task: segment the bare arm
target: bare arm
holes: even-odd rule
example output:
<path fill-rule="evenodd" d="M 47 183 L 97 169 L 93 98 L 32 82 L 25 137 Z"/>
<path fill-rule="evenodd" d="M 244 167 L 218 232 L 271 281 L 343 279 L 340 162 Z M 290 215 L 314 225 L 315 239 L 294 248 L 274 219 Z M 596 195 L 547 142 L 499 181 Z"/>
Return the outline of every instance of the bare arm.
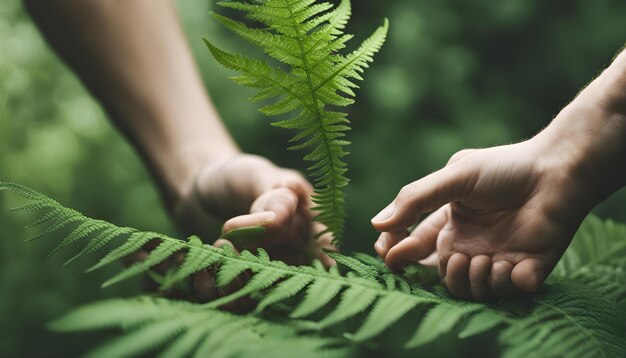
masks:
<path fill-rule="evenodd" d="M 296 263 L 307 263 L 314 253 L 328 264 L 328 259 L 318 248 L 329 244 L 330 238 L 319 241 L 313 240 L 313 234 L 325 229 L 313 224 L 310 197 L 313 188 L 298 172 L 278 167 L 265 158 L 241 153 L 220 120 L 206 93 L 186 42 L 173 5 L 170 0 L 24 0 L 32 17 L 54 49 L 79 76 L 104 107 L 113 121 L 143 157 L 160 187 L 168 205 L 180 227 L 190 234 L 203 234 L 211 218 L 226 221 L 224 231 L 246 226 L 262 225 L 267 229 L 249 248 L 264 246 L 273 257 Z"/>
<path fill-rule="evenodd" d="M 24 0 L 29 12 L 49 42 L 58 53 L 79 76 L 104 107 L 117 127 L 125 134 L 144 158 L 161 188 L 168 203 L 175 202 L 190 189 L 194 175 L 204 165 L 237 155 L 239 151 L 224 126 L 208 98 L 187 45 L 172 2 L 165 0 Z"/>
<path fill-rule="evenodd" d="M 462 298 L 480 300 L 513 295 L 521 291 L 535 291 L 548 276 L 570 243 L 582 220 L 595 206 L 626 184 L 626 54 L 624 50 L 603 73 L 586 87 L 567 107 L 563 109 L 547 128 L 533 138 L 516 144 L 490 148 L 464 150 L 455 154 L 444 168 L 404 187 L 393 202 L 372 220 L 374 227 L 382 232 L 374 247 L 388 266 L 398 267 L 412 261 L 438 265 L 441 278 L 453 295 Z M 437 210 L 408 233 L 421 213 Z"/>

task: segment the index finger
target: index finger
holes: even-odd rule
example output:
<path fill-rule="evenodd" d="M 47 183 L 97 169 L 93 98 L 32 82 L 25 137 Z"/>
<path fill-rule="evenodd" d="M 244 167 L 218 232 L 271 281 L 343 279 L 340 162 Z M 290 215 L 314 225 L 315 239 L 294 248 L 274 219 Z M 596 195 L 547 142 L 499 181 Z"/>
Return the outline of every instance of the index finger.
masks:
<path fill-rule="evenodd" d="M 477 169 L 473 167 L 469 167 L 460 160 L 402 188 L 392 203 L 372 219 L 372 224 L 377 231 L 399 231 L 404 230 L 415 224 L 421 214 L 433 211 L 451 202 L 462 200 L 469 194 L 475 185 Z"/>

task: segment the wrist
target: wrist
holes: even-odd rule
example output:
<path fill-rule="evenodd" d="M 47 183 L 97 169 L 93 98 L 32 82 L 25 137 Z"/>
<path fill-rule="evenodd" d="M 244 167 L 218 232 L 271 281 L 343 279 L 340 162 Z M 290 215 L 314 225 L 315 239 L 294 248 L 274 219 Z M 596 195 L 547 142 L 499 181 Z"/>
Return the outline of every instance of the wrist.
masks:
<path fill-rule="evenodd" d="M 626 184 L 626 128 L 626 115 L 611 106 L 606 106 L 607 102 L 590 100 L 590 96 L 584 96 L 582 92 L 579 97 L 560 112 L 550 125 L 533 139 L 539 149 L 538 162 L 542 172 L 557 178 L 562 190 L 568 191 L 573 203 L 586 213 L 603 201 Z"/>
<path fill-rule="evenodd" d="M 123 112 L 124 123 L 127 127 L 125 132 L 129 135 L 131 141 L 143 156 L 165 200 L 166 205 L 170 208 L 188 194 L 197 171 L 202 167 L 239 154 L 239 150 L 224 126 L 218 114 L 202 91 L 195 91 L 186 96 L 180 97 L 170 96 L 170 100 L 163 100 L 164 96 L 148 96 L 145 100 Z"/>
<path fill-rule="evenodd" d="M 217 147 L 209 145 L 206 141 L 197 143 L 185 143 L 171 149 L 169 159 L 166 159 L 162 166 L 161 172 L 157 174 L 160 182 L 164 183 L 164 192 L 168 206 L 172 207 L 177 205 L 180 201 L 187 201 L 190 197 L 195 195 L 195 189 L 197 178 L 209 168 L 213 168 L 218 167 L 235 157 L 242 154 L 235 146 L 223 146 Z"/>

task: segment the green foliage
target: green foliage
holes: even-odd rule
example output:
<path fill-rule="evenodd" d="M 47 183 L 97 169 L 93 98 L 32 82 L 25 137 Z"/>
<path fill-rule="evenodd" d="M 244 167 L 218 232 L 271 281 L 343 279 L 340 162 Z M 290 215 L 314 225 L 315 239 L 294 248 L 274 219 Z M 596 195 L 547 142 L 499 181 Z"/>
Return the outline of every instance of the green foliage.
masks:
<path fill-rule="evenodd" d="M 349 176 L 353 179 L 346 193 L 347 222 L 343 250 L 372 252 L 373 230 L 364 223 L 386 205 L 401 186 L 443 166 L 451 154 L 462 148 L 483 147 L 516 141 L 533 135 L 587 83 L 624 43 L 623 28 L 626 2 L 617 0 L 572 1 L 456 1 L 396 0 L 392 1 L 353 1 L 354 12 L 346 29 L 361 38 L 385 16 L 393 23 L 383 52 L 376 56 L 376 65 L 370 68 L 355 105 L 349 108 L 349 118 L 355 122 L 350 138 Z M 5 0 L 0 10 L 0 180 L 24 183 L 75 209 L 120 225 L 146 229 L 179 237 L 159 201 L 158 193 L 140 159 L 108 121 L 105 114 L 73 74 L 48 47 L 18 0 Z M 34 233 L 22 229 L 31 214 L 0 215 L 0 225 L 4 233 L 0 239 L 0 317 L 9 324 L 0 325 L 0 357 L 76 356 L 109 332 L 66 337 L 45 331 L 43 323 L 77 306 L 105 298 L 138 294 L 140 286 L 135 278 L 99 291 L 98 285 L 111 277 L 117 265 L 81 277 L 86 260 L 59 269 L 65 251 L 44 260 L 50 245 L 23 241 Z M 243 101 L 252 91 L 228 81 L 228 71 L 207 56 L 207 48 L 199 38 L 203 35 L 234 52 L 252 55 L 254 48 L 206 18 L 208 9 L 216 8 L 214 0 L 175 0 L 182 23 L 212 99 L 238 144 L 247 152 L 259 153 L 286 167 L 305 169 L 298 152 L 285 151 L 279 143 L 287 142 L 289 132 L 267 125 L 252 103 Z M 495 356 L 490 338 L 457 341 L 452 333 L 426 348 L 425 356 L 462 356 L 471 353 Z M 596 209 L 597 214 L 626 223 L 626 191 L 621 191 Z M 394 357 L 397 334 L 413 329 L 416 323 L 403 319 L 375 341 Z M 0 195 L 0 207 L 14 206 L 16 197 Z M 217 238 L 220 233 L 217 224 L 205 238 Z M 616 282 L 606 273 L 607 281 Z"/>
<path fill-rule="evenodd" d="M 48 325 L 54 331 L 67 332 L 123 327 L 130 332 L 105 344 L 86 354 L 90 357 L 119 357 L 136 356 L 144 353 L 159 351 L 159 357 L 232 357 L 251 356 L 271 352 L 273 357 L 290 357 L 295 348 L 305 357 L 343 357 L 349 353 L 349 348 L 334 348 L 338 340 L 311 335 L 304 337 L 291 327 L 274 323 L 252 316 L 241 316 L 213 309 L 201 308 L 191 303 L 144 296 L 125 300 L 117 299 L 107 300 L 79 308 Z"/>
<path fill-rule="evenodd" d="M 315 219 L 327 226 L 327 231 L 333 233 L 335 242 L 339 243 L 344 232 L 345 202 L 343 189 L 349 181 L 345 176 L 347 166 L 343 159 L 348 153 L 342 148 L 350 142 L 343 139 L 350 128 L 346 114 L 335 110 L 353 103 L 355 80 L 362 80 L 361 74 L 384 43 L 388 28 L 387 20 L 356 50 L 344 56 L 338 53 L 353 36 L 342 33 L 352 12 L 349 0 L 342 0 L 336 8 L 328 2 L 318 3 L 314 0 L 253 0 L 249 2 L 228 1 L 218 3 L 223 7 L 240 11 L 249 19 L 263 27 L 250 27 L 243 23 L 214 13 L 214 17 L 224 26 L 241 37 L 264 50 L 268 55 L 288 67 L 271 66 L 268 62 L 222 51 L 205 38 L 206 45 L 217 61 L 225 67 L 240 72 L 242 76 L 234 77 L 236 82 L 259 90 L 250 101 L 273 100 L 271 104 L 266 105 L 259 110 L 269 116 L 281 116 L 295 112 L 286 119 L 282 118 L 272 124 L 279 127 L 299 131 L 289 142 L 296 143 L 290 149 L 310 149 L 304 159 L 313 163 L 309 168 L 315 183 L 315 193 L 313 200 L 319 213 Z"/>
<path fill-rule="evenodd" d="M 423 347 L 444 336 L 456 333 L 460 339 L 487 334 L 497 329 L 502 355 L 510 357 L 524 357 L 531 353 L 541 356 L 567 356 L 571 357 L 616 356 L 626 350 L 623 333 L 626 329 L 625 267 L 622 252 L 625 226 L 592 218 L 585 222 L 561 264 L 565 267 L 568 260 L 577 260 L 580 268 L 573 271 L 563 268 L 559 269 L 537 295 L 485 305 L 452 299 L 438 287 L 429 287 L 390 272 L 376 260 L 364 254 L 349 256 L 332 254 L 343 270 L 326 270 L 319 266 L 290 266 L 278 261 L 272 261 L 262 249 L 255 254 L 244 250 L 239 256 L 232 249 L 212 247 L 193 237 L 186 242 L 163 235 L 124 228 L 87 217 L 21 185 L 0 182 L 0 190 L 12 190 L 33 201 L 13 210 L 20 211 L 40 211 L 48 226 L 43 232 L 63 232 L 58 248 L 77 243 L 87 240 L 86 247 L 101 239 L 102 233 L 115 232 L 116 245 L 93 267 L 98 268 L 118 260 L 155 238 L 160 242 L 144 261 L 130 266 L 104 284 L 111 284 L 145 272 L 174 254 L 183 253 L 185 257 L 183 264 L 165 277 L 163 287 L 170 287 L 192 273 L 208 267 L 217 268 L 217 284 L 226 285 L 244 271 L 251 272 L 251 278 L 241 289 L 214 301 L 203 304 L 152 298 L 108 301 L 77 310 L 51 325 L 56 330 L 77 331 L 116 327 L 127 331 L 125 335 L 94 350 L 96 356 L 127 356 L 160 349 L 175 356 L 204 355 L 208 352 L 217 357 L 251 355 L 252 346 L 256 355 L 275 356 L 279 353 L 324 354 L 346 356 L 365 348 L 359 342 L 376 340 L 384 331 L 403 318 L 409 319 L 414 323 L 412 335 L 405 343 L 406 350 Z M 217 310 L 222 304 L 248 295 L 259 302 L 256 311 L 238 316 Z M 604 252 L 595 251 L 597 241 Z"/>

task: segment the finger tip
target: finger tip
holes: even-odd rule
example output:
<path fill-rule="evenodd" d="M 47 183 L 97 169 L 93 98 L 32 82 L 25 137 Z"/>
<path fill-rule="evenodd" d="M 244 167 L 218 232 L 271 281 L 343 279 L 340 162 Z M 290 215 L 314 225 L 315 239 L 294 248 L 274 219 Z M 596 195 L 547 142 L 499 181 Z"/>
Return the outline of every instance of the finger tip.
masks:
<path fill-rule="evenodd" d="M 526 260 L 524 260 L 516 265 L 513 270 L 511 274 L 511 279 L 516 287 L 523 291 L 531 293 L 537 291 L 543 282 L 545 278 L 543 273 L 539 271 L 534 263 Z"/>
<path fill-rule="evenodd" d="M 217 248 L 223 248 L 227 246 L 231 247 L 233 250 L 237 250 L 236 249 L 234 245 L 231 241 L 224 239 L 219 239 L 214 242 L 213 246 Z"/>
<path fill-rule="evenodd" d="M 377 231 L 381 232 L 386 231 L 386 228 L 385 221 L 375 221 L 375 219 L 371 219 L 370 222 L 373 228 Z"/>
<path fill-rule="evenodd" d="M 389 250 L 383 259 L 384 265 L 391 269 L 396 269 L 400 266 L 398 263 L 398 259 L 397 261 L 396 256 L 392 250 Z"/>
<path fill-rule="evenodd" d="M 385 249 L 379 241 L 378 241 L 374 244 L 374 248 L 377 254 L 384 260 L 388 250 Z"/>

